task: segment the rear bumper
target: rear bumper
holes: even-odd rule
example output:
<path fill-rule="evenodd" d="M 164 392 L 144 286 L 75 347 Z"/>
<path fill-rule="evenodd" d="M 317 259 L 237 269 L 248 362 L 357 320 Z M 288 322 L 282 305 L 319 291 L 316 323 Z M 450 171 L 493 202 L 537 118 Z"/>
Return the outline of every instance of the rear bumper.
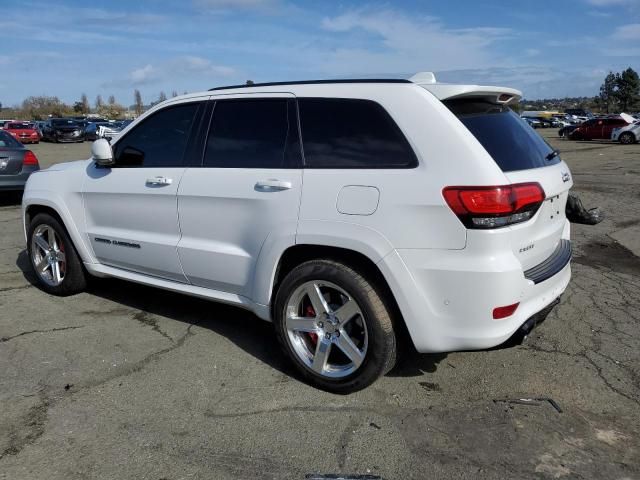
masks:
<path fill-rule="evenodd" d="M 571 277 L 570 257 L 562 264 L 555 262 L 552 269 L 542 269 L 547 273 L 554 273 L 536 282 L 527 278 L 518 260 L 509 251 L 499 258 L 493 255 L 478 256 L 466 251 L 420 250 L 398 250 L 385 257 L 378 265 L 387 279 L 397 301 L 416 349 L 421 352 L 441 352 L 492 348 L 508 340 L 529 319 L 550 305 L 565 291 Z M 492 313 L 494 308 L 511 304 L 520 302 L 514 314 L 504 319 L 494 320 Z M 562 241 L 563 253 L 567 245 Z"/>
<path fill-rule="evenodd" d="M 23 170 L 19 174 L 11 175 L 0 175 L 0 191 L 9 191 L 20 190 L 24 189 L 26 183 L 28 178 L 33 172 L 39 169 L 35 167 L 23 167 Z"/>

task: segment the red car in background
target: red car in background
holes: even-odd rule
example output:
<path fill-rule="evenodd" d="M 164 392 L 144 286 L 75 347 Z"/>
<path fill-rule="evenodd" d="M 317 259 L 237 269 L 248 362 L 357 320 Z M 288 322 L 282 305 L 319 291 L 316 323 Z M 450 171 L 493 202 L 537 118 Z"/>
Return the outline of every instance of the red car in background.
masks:
<path fill-rule="evenodd" d="M 12 122 L 5 125 L 4 130 L 10 134 L 17 140 L 24 144 L 27 143 L 39 143 L 40 139 L 40 135 L 33 123 L 25 122 Z"/>
<path fill-rule="evenodd" d="M 620 117 L 615 118 L 596 118 L 590 119 L 582 123 L 569 134 L 568 138 L 572 140 L 589 140 L 598 139 L 611 140 L 612 129 L 623 127 L 628 125 L 627 121 Z"/>

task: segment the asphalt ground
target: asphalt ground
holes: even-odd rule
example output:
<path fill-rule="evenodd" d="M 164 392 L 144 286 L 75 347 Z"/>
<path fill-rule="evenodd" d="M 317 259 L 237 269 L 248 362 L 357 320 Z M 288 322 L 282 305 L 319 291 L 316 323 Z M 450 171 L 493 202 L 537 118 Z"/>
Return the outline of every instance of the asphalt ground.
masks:
<path fill-rule="evenodd" d="M 0 200 L 0 479 L 301 479 L 310 474 L 368 475 L 385 479 L 522 478 L 640 479 L 640 258 L 640 145 L 623 146 L 604 142 L 573 142 L 556 139 L 555 130 L 541 130 L 571 167 L 577 192 L 587 207 L 600 206 L 607 218 L 596 226 L 572 225 L 574 252 L 572 280 L 560 304 L 522 345 L 482 351 L 431 355 L 408 354 L 396 370 L 366 390 L 347 396 L 330 395 L 300 382 L 277 347 L 271 325 L 242 310 L 115 280 L 97 280 L 88 292 L 67 299 L 50 296 L 36 288 L 25 252 L 18 196 L 4 195 Z M 39 144 L 32 147 L 43 165 L 89 156 L 90 143 L 74 145 Z"/>

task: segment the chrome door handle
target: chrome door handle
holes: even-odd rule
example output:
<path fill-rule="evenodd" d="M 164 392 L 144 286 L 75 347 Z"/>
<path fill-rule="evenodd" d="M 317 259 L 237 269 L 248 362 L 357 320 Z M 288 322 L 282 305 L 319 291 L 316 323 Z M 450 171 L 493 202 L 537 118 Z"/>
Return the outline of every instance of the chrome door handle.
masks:
<path fill-rule="evenodd" d="M 161 176 L 156 176 L 158 177 L 149 178 L 146 180 L 146 184 L 149 185 L 164 186 L 173 184 L 172 183 L 172 179 L 170 178 L 165 177 Z"/>
<path fill-rule="evenodd" d="M 267 179 L 269 180 L 259 181 L 255 184 L 255 190 L 260 191 L 267 192 L 271 192 L 287 190 L 292 188 L 292 183 L 288 181 L 283 181 L 275 179 Z"/>

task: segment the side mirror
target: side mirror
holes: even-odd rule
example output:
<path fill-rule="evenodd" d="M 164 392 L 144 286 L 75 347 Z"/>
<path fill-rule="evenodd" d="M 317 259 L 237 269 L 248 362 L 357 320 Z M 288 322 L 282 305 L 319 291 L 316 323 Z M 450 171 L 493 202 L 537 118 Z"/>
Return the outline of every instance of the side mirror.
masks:
<path fill-rule="evenodd" d="M 106 167 L 110 167 L 114 165 L 113 153 L 110 143 L 105 139 L 98 139 L 93 142 L 91 149 L 92 158 L 98 166 Z"/>

